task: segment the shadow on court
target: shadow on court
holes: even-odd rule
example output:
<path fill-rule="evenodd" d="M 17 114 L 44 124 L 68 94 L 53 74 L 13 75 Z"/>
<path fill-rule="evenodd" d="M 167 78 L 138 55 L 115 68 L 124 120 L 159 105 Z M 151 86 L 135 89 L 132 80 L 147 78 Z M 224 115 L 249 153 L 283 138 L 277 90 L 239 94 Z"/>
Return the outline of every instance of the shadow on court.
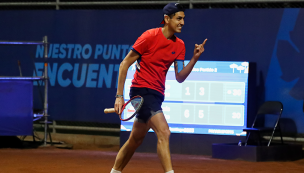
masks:
<path fill-rule="evenodd" d="M 39 147 L 35 149 L 27 149 L 5 148 L 0 149 L 0 172 L 3 173 L 82 173 L 109 173 L 113 165 L 119 146 L 109 147 L 97 148 L 91 148 L 79 147 L 72 150 L 64 149 L 60 149 L 53 147 Z M 237 160 L 226 160 L 214 159 L 209 156 L 205 156 L 183 155 L 173 154 L 172 157 L 173 166 L 176 173 L 229 173 L 246 172 L 250 173 L 254 172 L 273 173 L 284 173 L 288 172 L 295 173 L 302 173 L 304 169 L 304 159 L 295 161 L 285 162 L 252 162 Z M 157 156 L 157 154 L 145 153 L 135 153 L 132 159 L 125 169 L 123 173 L 163 173 L 162 168 Z"/>

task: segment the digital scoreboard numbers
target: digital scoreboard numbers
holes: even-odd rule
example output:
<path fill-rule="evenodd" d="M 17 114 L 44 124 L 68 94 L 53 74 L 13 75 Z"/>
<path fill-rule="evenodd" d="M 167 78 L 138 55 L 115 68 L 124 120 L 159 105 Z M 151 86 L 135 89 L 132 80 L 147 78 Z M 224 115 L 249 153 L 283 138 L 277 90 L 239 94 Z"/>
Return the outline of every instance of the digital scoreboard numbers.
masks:
<path fill-rule="evenodd" d="M 180 84 L 174 80 L 167 80 L 166 82 L 165 101 L 184 101 L 207 102 L 225 102 L 240 103 L 244 103 L 245 86 L 245 82 L 228 82 L 206 81 L 186 81 Z"/>
<path fill-rule="evenodd" d="M 248 81 L 249 66 L 248 62 L 208 61 L 198 61 L 190 74 L 183 83 L 178 83 L 175 78 L 173 63 L 168 72 L 165 87 L 165 99 L 162 105 L 162 110 L 172 133 L 185 133 L 208 134 L 231 135 L 245 135 L 241 130 L 246 127 L 247 115 L 247 103 Z M 133 64 L 129 69 L 125 84 L 124 95 L 125 101 L 129 100 L 129 93 L 131 84 L 135 71 L 135 67 Z M 121 130 L 131 130 L 134 119 L 127 122 L 122 122 L 122 126 Z M 189 61 L 185 61 L 186 65 Z"/>
<path fill-rule="evenodd" d="M 195 124 L 216 125 L 239 126 L 244 125 L 244 105 L 232 105 L 210 104 L 199 104 L 185 103 L 181 104 L 177 103 L 172 103 L 164 102 L 162 106 L 165 117 L 168 123 L 183 124 Z"/>

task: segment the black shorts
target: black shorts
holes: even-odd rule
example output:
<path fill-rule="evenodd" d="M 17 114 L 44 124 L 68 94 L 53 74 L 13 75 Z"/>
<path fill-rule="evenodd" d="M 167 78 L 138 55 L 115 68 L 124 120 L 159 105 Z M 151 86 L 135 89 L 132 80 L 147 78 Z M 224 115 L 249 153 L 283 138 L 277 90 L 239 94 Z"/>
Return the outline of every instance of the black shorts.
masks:
<path fill-rule="evenodd" d="M 153 116 L 158 113 L 161 113 L 162 111 L 161 105 L 164 100 L 164 95 L 157 91 L 152 89 L 147 88 L 143 88 L 131 87 L 130 92 L 130 98 L 139 95 L 144 98 L 144 100 L 143 104 L 136 117 L 136 121 L 144 123 L 147 123 L 150 119 Z"/>

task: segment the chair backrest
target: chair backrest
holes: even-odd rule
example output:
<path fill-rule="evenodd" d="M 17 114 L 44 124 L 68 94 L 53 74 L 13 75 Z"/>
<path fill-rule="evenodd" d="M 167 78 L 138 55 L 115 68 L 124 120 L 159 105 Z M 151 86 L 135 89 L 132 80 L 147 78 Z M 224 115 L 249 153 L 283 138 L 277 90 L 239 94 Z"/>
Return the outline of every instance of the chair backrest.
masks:
<path fill-rule="evenodd" d="M 271 114 L 280 115 L 282 112 L 283 108 L 283 104 L 281 102 L 277 101 L 266 101 L 268 102 L 264 102 L 260 107 L 257 113 L 258 114 Z"/>
<path fill-rule="evenodd" d="M 265 116 L 270 115 L 276 115 L 277 117 L 276 119 L 274 116 L 270 122 L 274 123 L 275 124 L 269 126 L 275 127 L 277 126 L 277 122 L 278 123 L 282 113 L 283 109 L 283 105 L 281 102 L 277 101 L 265 101 L 259 108 L 257 114 L 252 125 L 252 127 L 256 127 L 257 126 L 261 127 L 266 127 L 265 125 L 266 122 L 260 121 L 263 120 L 265 121 L 266 117 L 269 121 L 269 116 L 268 118 Z M 263 115 L 262 117 L 260 116 Z M 273 120 L 275 121 L 272 121 Z"/>

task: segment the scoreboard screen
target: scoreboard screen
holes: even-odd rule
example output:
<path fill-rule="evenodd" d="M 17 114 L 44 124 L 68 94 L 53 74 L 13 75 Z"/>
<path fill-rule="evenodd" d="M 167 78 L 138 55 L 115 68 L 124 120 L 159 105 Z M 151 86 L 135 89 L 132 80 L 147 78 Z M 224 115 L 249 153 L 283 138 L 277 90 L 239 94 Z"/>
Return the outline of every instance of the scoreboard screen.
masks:
<path fill-rule="evenodd" d="M 165 88 L 165 99 L 162 105 L 162 110 L 169 125 L 171 133 L 213 134 L 216 135 L 231 135 L 244 136 L 247 134 L 242 130 L 246 128 L 247 116 L 247 104 L 248 82 L 249 62 L 215 61 L 198 61 L 190 74 L 183 83 L 178 83 L 175 78 L 174 64 L 172 64 L 167 74 Z M 134 63 L 128 70 L 124 91 L 124 97 L 125 101 L 129 101 L 129 92 L 134 73 L 136 70 Z M 121 122 L 121 131 L 131 131 L 134 119 Z M 190 62 L 189 61 L 185 61 L 185 65 Z"/>

